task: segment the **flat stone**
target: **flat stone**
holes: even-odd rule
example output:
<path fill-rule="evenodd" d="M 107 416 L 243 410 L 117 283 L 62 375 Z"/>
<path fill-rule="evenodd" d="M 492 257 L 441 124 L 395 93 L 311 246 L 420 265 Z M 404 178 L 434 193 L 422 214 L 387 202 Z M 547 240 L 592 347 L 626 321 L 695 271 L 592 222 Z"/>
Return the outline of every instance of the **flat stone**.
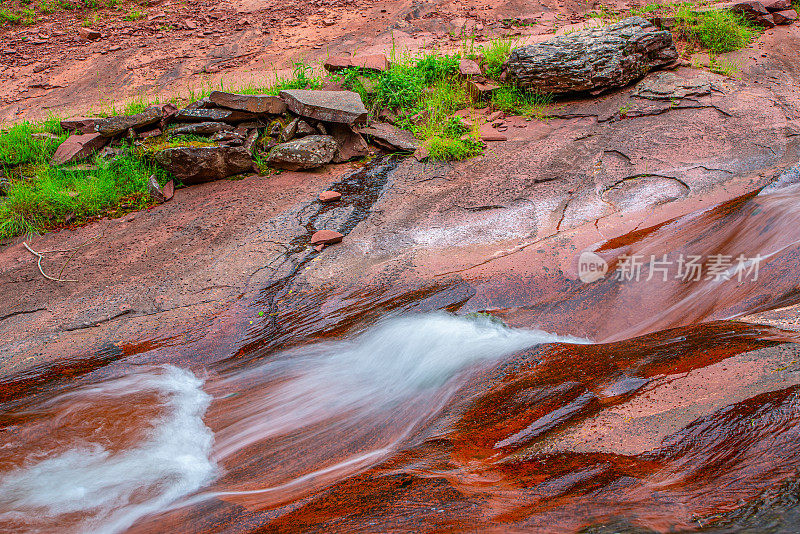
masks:
<path fill-rule="evenodd" d="M 792 9 L 792 4 L 790 0 L 760 0 L 760 2 L 768 11 L 775 12 L 780 12 Z"/>
<path fill-rule="evenodd" d="M 203 122 L 199 123 L 191 124 L 180 126 L 169 131 L 169 135 L 211 135 L 219 132 L 232 130 L 235 128 L 228 124 L 220 122 Z"/>
<path fill-rule="evenodd" d="M 797 11 L 791 10 L 780 11 L 771 14 L 776 25 L 786 25 L 791 24 L 797 20 L 798 16 Z"/>
<path fill-rule="evenodd" d="M 287 104 L 289 110 L 298 115 L 322 121 L 349 124 L 364 122 L 367 117 L 367 111 L 358 93 L 350 91 L 334 91 L 304 90 L 297 89 L 280 91 L 280 96 Z"/>
<path fill-rule="evenodd" d="M 369 155 L 369 147 L 366 141 L 361 134 L 355 131 L 349 125 L 336 124 L 332 124 L 329 133 L 335 140 L 337 144 L 337 152 L 332 161 L 335 163 L 340 163 L 363 157 Z"/>
<path fill-rule="evenodd" d="M 249 152 L 241 147 L 212 146 L 208 147 L 177 147 L 164 149 L 155 154 L 155 160 L 184 183 L 188 185 L 216 180 L 253 170 L 254 163 Z"/>
<path fill-rule="evenodd" d="M 635 97 L 651 100 L 661 100 L 670 101 L 690 97 L 697 97 L 710 95 L 712 91 L 712 85 L 709 79 L 703 77 L 699 77 L 695 79 L 687 79 L 677 76 L 675 73 L 667 72 L 665 73 L 659 73 L 647 78 L 638 84 L 632 94 Z"/>
<path fill-rule="evenodd" d="M 390 64 L 385 54 L 371 54 L 369 55 L 358 55 L 353 57 L 343 56 L 332 56 L 328 58 L 324 64 L 324 68 L 329 71 L 333 72 L 349 68 L 358 68 L 366 70 L 371 70 L 377 72 L 384 72 L 389 69 Z"/>
<path fill-rule="evenodd" d="M 482 141 L 505 141 L 509 138 L 504 134 L 499 132 L 487 124 L 480 126 L 479 132 L 479 136 Z"/>
<path fill-rule="evenodd" d="M 394 149 L 407 152 L 413 152 L 420 147 L 420 143 L 411 132 L 401 129 L 389 124 L 383 123 L 374 123 L 369 126 L 361 128 L 357 131 L 363 135 L 367 135 L 380 144 L 390 149 Z"/>
<path fill-rule="evenodd" d="M 480 67 L 478 63 L 472 60 L 464 58 L 460 60 L 459 67 L 459 71 L 462 76 L 466 77 L 481 76 L 482 74 Z"/>
<path fill-rule="evenodd" d="M 91 134 L 72 135 L 65 140 L 56 150 L 54 155 L 51 161 L 51 165 L 60 165 L 68 163 L 87 157 L 107 144 L 109 139 L 98 133 L 89 133 Z"/>
<path fill-rule="evenodd" d="M 80 117 L 75 117 L 77 118 L 65 119 L 60 122 L 62 129 L 69 131 L 76 131 L 85 134 L 96 132 L 95 127 L 98 120 L 97 118 Z"/>
<path fill-rule="evenodd" d="M 311 240 L 311 245 L 321 245 L 319 244 L 328 245 L 333 244 L 341 242 L 344 236 L 340 233 L 332 230 L 319 230 L 312 235 Z"/>
<path fill-rule="evenodd" d="M 218 91 L 213 91 L 208 98 L 210 102 L 219 107 L 259 114 L 272 114 L 277 115 L 285 113 L 287 109 L 286 103 L 280 97 L 269 95 L 246 95 L 230 93 Z"/>
<path fill-rule="evenodd" d="M 94 29 L 81 27 L 79 30 L 79 34 L 82 38 L 90 40 L 98 40 L 101 36 L 101 32 Z"/>
<path fill-rule="evenodd" d="M 523 88 L 542 93 L 558 94 L 599 90 L 625 86 L 642 77 L 650 71 L 672 64 L 679 59 L 670 31 L 659 29 L 643 18 L 629 17 L 619 22 L 601 27 L 578 31 L 543 42 L 514 49 L 503 67 L 508 80 Z"/>
<path fill-rule="evenodd" d="M 184 108 L 176 112 L 174 120 L 188 122 L 229 122 L 233 123 L 247 121 L 256 119 L 258 115 L 253 113 L 236 110 L 223 109 L 219 108 L 203 109 L 192 109 Z"/>
<path fill-rule="evenodd" d="M 331 162 L 336 154 L 337 145 L 335 140 L 332 136 L 313 135 L 294 140 L 276 145 L 269 153 L 267 161 L 270 165 L 287 170 L 298 170 L 315 168 Z"/>
<path fill-rule="evenodd" d="M 128 131 L 129 129 L 133 129 L 153 124 L 161 120 L 163 113 L 161 106 L 150 106 L 141 113 L 132 115 L 127 115 L 105 118 L 98 120 L 95 127 L 97 132 L 106 137 L 112 137 Z"/>
<path fill-rule="evenodd" d="M 334 191 L 324 191 L 319 194 L 319 200 L 324 203 L 337 201 L 341 199 L 342 196 L 341 193 Z"/>

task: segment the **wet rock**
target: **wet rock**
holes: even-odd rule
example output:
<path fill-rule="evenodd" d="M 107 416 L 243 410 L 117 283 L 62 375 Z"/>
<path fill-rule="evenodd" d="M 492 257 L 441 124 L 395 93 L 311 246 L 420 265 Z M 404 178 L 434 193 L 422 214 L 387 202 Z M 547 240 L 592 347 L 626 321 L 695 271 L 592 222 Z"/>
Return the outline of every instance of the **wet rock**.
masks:
<path fill-rule="evenodd" d="M 380 145 L 389 149 L 393 149 L 408 152 L 413 152 L 420 147 L 419 141 L 414 136 L 411 132 L 396 127 L 385 123 L 374 123 L 369 126 L 360 128 L 358 132 L 371 138 Z"/>
<path fill-rule="evenodd" d="M 132 129 L 150 125 L 160 121 L 162 117 L 162 108 L 159 106 L 150 106 L 141 113 L 132 115 L 127 115 L 106 118 L 98 120 L 95 127 L 97 132 L 106 137 L 112 137 L 120 134 Z"/>
<path fill-rule="evenodd" d="M 97 30 L 83 27 L 79 29 L 79 35 L 83 38 L 89 40 L 95 40 L 100 39 L 102 33 Z"/>
<path fill-rule="evenodd" d="M 218 108 L 202 109 L 191 109 L 185 108 L 177 111 L 174 118 L 178 121 L 191 122 L 221 122 L 221 121 L 233 123 L 257 119 L 257 114 L 235 110 L 231 110 Z"/>
<path fill-rule="evenodd" d="M 98 133 L 89 133 L 91 134 L 72 135 L 65 140 L 56 150 L 51 162 L 52 165 L 60 165 L 84 158 L 106 145 L 108 141 L 107 138 Z"/>
<path fill-rule="evenodd" d="M 369 153 L 369 147 L 362 135 L 355 131 L 348 125 L 331 124 L 330 134 L 335 140 L 337 144 L 337 152 L 332 161 L 335 163 L 340 163 L 367 156 Z"/>
<path fill-rule="evenodd" d="M 331 230 L 319 230 L 312 235 L 311 240 L 311 245 L 329 245 L 339 243 L 343 240 L 343 236 L 341 233 Z"/>
<path fill-rule="evenodd" d="M 155 154 L 155 160 L 185 184 L 192 184 L 221 179 L 252 170 L 254 164 L 249 152 L 241 147 L 225 147 L 212 146 L 208 147 L 177 147 L 164 149 Z"/>
<path fill-rule="evenodd" d="M 786 10 L 782 11 L 776 12 L 772 14 L 773 19 L 776 25 L 786 25 L 791 24 L 797 20 L 798 16 L 797 12 L 793 10 Z"/>
<path fill-rule="evenodd" d="M 640 78 L 648 72 L 673 63 L 679 58 L 670 32 L 659 29 L 641 17 L 630 17 L 614 24 L 598 28 L 589 29 L 554 38 L 548 41 L 515 49 L 503 67 L 509 80 L 524 88 L 545 93 L 562 93 L 599 90 L 624 86 Z"/>
<path fill-rule="evenodd" d="M 85 134 L 96 132 L 95 127 L 98 120 L 97 118 L 76 117 L 78 118 L 66 119 L 60 122 L 62 129 L 70 132 L 75 131 Z"/>
<path fill-rule="evenodd" d="M 282 114 L 287 110 L 285 102 L 276 96 L 266 95 L 244 95 L 217 91 L 213 91 L 208 98 L 210 102 L 219 107 L 260 114 L 272 114 L 277 115 Z"/>
<path fill-rule="evenodd" d="M 385 54 L 372 54 L 370 55 L 361 55 L 352 57 L 340 56 L 333 56 L 329 57 L 324 64 L 324 68 L 329 71 L 333 72 L 349 68 L 357 68 L 379 72 L 383 72 L 389 69 L 390 64 Z"/>
<path fill-rule="evenodd" d="M 294 113 L 301 116 L 328 122 L 351 124 L 366 121 L 367 111 L 357 93 L 349 91 L 298 90 L 285 90 L 280 92 L 280 97 L 286 102 L 289 109 Z"/>
<path fill-rule="evenodd" d="M 232 125 L 220 122 L 202 122 L 200 123 L 184 125 L 170 130 L 170 135 L 211 135 L 217 133 L 234 129 Z"/>
<path fill-rule="evenodd" d="M 332 191 L 324 191 L 319 194 L 319 200 L 324 203 L 332 202 L 340 200 L 342 195 L 338 192 Z"/>
<path fill-rule="evenodd" d="M 481 76 L 482 74 L 480 67 L 477 62 L 466 58 L 460 60 L 459 67 L 459 72 L 462 76 L 467 77 Z"/>
<path fill-rule="evenodd" d="M 312 135 L 303 138 L 279 144 L 271 150 L 267 159 L 268 163 L 276 167 L 291 170 L 312 169 L 330 163 L 336 154 L 337 146 L 335 139 L 330 136 Z"/>

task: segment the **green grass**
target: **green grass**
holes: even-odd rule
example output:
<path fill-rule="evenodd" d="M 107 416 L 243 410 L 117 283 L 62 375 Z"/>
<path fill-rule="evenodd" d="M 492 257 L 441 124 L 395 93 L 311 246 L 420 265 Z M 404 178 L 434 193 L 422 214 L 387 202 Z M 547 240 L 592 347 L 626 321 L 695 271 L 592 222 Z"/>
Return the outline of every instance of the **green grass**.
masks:
<path fill-rule="evenodd" d="M 748 45 L 752 40 L 760 35 L 761 29 L 746 19 L 743 15 L 724 10 L 717 10 L 705 12 L 696 12 L 686 5 L 676 11 L 675 15 L 677 23 L 675 31 L 683 36 L 688 40 L 704 48 L 716 53 L 732 52 Z"/>
<path fill-rule="evenodd" d="M 553 101 L 552 95 L 545 95 L 525 91 L 516 87 L 504 86 L 494 92 L 492 96 L 492 106 L 497 109 L 510 113 L 517 113 L 531 118 L 546 119 L 548 110 Z"/>
<path fill-rule="evenodd" d="M 68 218 L 79 223 L 96 216 L 117 215 L 145 207 L 152 202 L 146 188 L 149 176 L 155 174 L 163 185 L 167 179 L 166 172 L 143 159 L 128 146 L 122 154 L 109 161 L 96 158 L 95 163 L 97 170 L 70 170 L 70 166 L 54 167 L 44 164 L 29 166 L 31 176 L 20 175 L 11 179 L 6 198 L 0 205 L 0 239 L 22 234 L 40 232 L 64 224 Z M 45 150 L 48 157 L 52 152 Z"/>
<path fill-rule="evenodd" d="M 482 51 L 484 58 L 485 72 L 489 77 L 496 78 L 500 76 L 503 63 L 507 60 L 512 50 L 516 44 L 512 38 L 499 38 L 489 42 L 487 45 L 482 46 Z"/>

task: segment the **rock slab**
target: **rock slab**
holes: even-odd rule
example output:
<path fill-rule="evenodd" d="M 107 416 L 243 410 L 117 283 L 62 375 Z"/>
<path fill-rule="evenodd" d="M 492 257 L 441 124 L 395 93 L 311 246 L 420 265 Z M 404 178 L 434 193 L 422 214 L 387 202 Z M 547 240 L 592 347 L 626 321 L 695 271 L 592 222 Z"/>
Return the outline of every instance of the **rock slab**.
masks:
<path fill-rule="evenodd" d="M 658 29 L 645 19 L 638 17 L 630 17 L 611 25 L 589 29 L 554 38 L 546 42 L 521 47 L 513 50 L 503 67 L 508 79 L 521 87 L 542 93 L 556 94 L 600 90 L 627 85 L 655 69 L 672 64 L 679 58 L 670 31 Z"/>
<path fill-rule="evenodd" d="M 359 128 L 359 133 L 370 137 L 379 144 L 387 148 L 408 152 L 413 152 L 421 146 L 418 141 L 411 132 L 396 127 L 385 123 L 374 123 L 367 127 Z"/>
<path fill-rule="evenodd" d="M 315 168 L 331 162 L 337 152 L 337 144 L 332 136 L 313 135 L 276 145 L 270 152 L 267 159 L 269 164 L 279 168 L 290 170 L 298 170 Z"/>
<path fill-rule="evenodd" d="M 108 142 L 107 138 L 98 133 L 89 133 L 91 134 L 72 135 L 65 140 L 57 149 L 51 161 L 51 165 L 60 165 L 78 160 L 86 157 L 103 147 Z"/>
<path fill-rule="evenodd" d="M 137 128 L 153 124 L 162 120 L 162 108 L 159 106 L 152 106 L 147 108 L 139 114 L 110 117 L 98 120 L 95 127 L 97 132 L 106 137 L 112 137 L 123 133 L 132 128 Z"/>
<path fill-rule="evenodd" d="M 284 90 L 280 92 L 280 96 L 286 103 L 289 110 L 298 115 L 309 118 L 329 122 L 349 124 L 364 122 L 367 117 L 367 111 L 358 93 L 350 91 L 338 91 L 304 90 L 297 89 L 295 90 Z"/>
<path fill-rule="evenodd" d="M 156 161 L 173 174 L 185 184 L 194 184 L 221 179 L 245 172 L 252 171 L 254 163 L 249 152 L 242 147 L 214 146 L 206 147 L 177 147 L 161 150 L 155 154 Z"/>
<path fill-rule="evenodd" d="M 219 107 L 259 114 L 283 114 L 287 108 L 285 102 L 280 98 L 276 96 L 266 95 L 246 95 L 230 93 L 218 91 L 214 91 L 208 97 L 209 101 Z"/>

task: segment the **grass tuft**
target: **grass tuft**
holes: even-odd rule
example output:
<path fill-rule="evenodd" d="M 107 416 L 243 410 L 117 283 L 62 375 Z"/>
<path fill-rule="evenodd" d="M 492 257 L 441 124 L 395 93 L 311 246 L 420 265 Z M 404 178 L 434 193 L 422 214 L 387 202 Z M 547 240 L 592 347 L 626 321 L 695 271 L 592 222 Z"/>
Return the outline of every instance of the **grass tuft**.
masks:
<path fill-rule="evenodd" d="M 715 53 L 731 52 L 747 46 L 752 40 L 760 35 L 761 29 L 746 19 L 744 15 L 725 10 L 716 10 L 704 12 L 696 12 L 686 5 L 677 10 L 675 15 L 677 23 L 676 31 L 692 42 Z"/>

